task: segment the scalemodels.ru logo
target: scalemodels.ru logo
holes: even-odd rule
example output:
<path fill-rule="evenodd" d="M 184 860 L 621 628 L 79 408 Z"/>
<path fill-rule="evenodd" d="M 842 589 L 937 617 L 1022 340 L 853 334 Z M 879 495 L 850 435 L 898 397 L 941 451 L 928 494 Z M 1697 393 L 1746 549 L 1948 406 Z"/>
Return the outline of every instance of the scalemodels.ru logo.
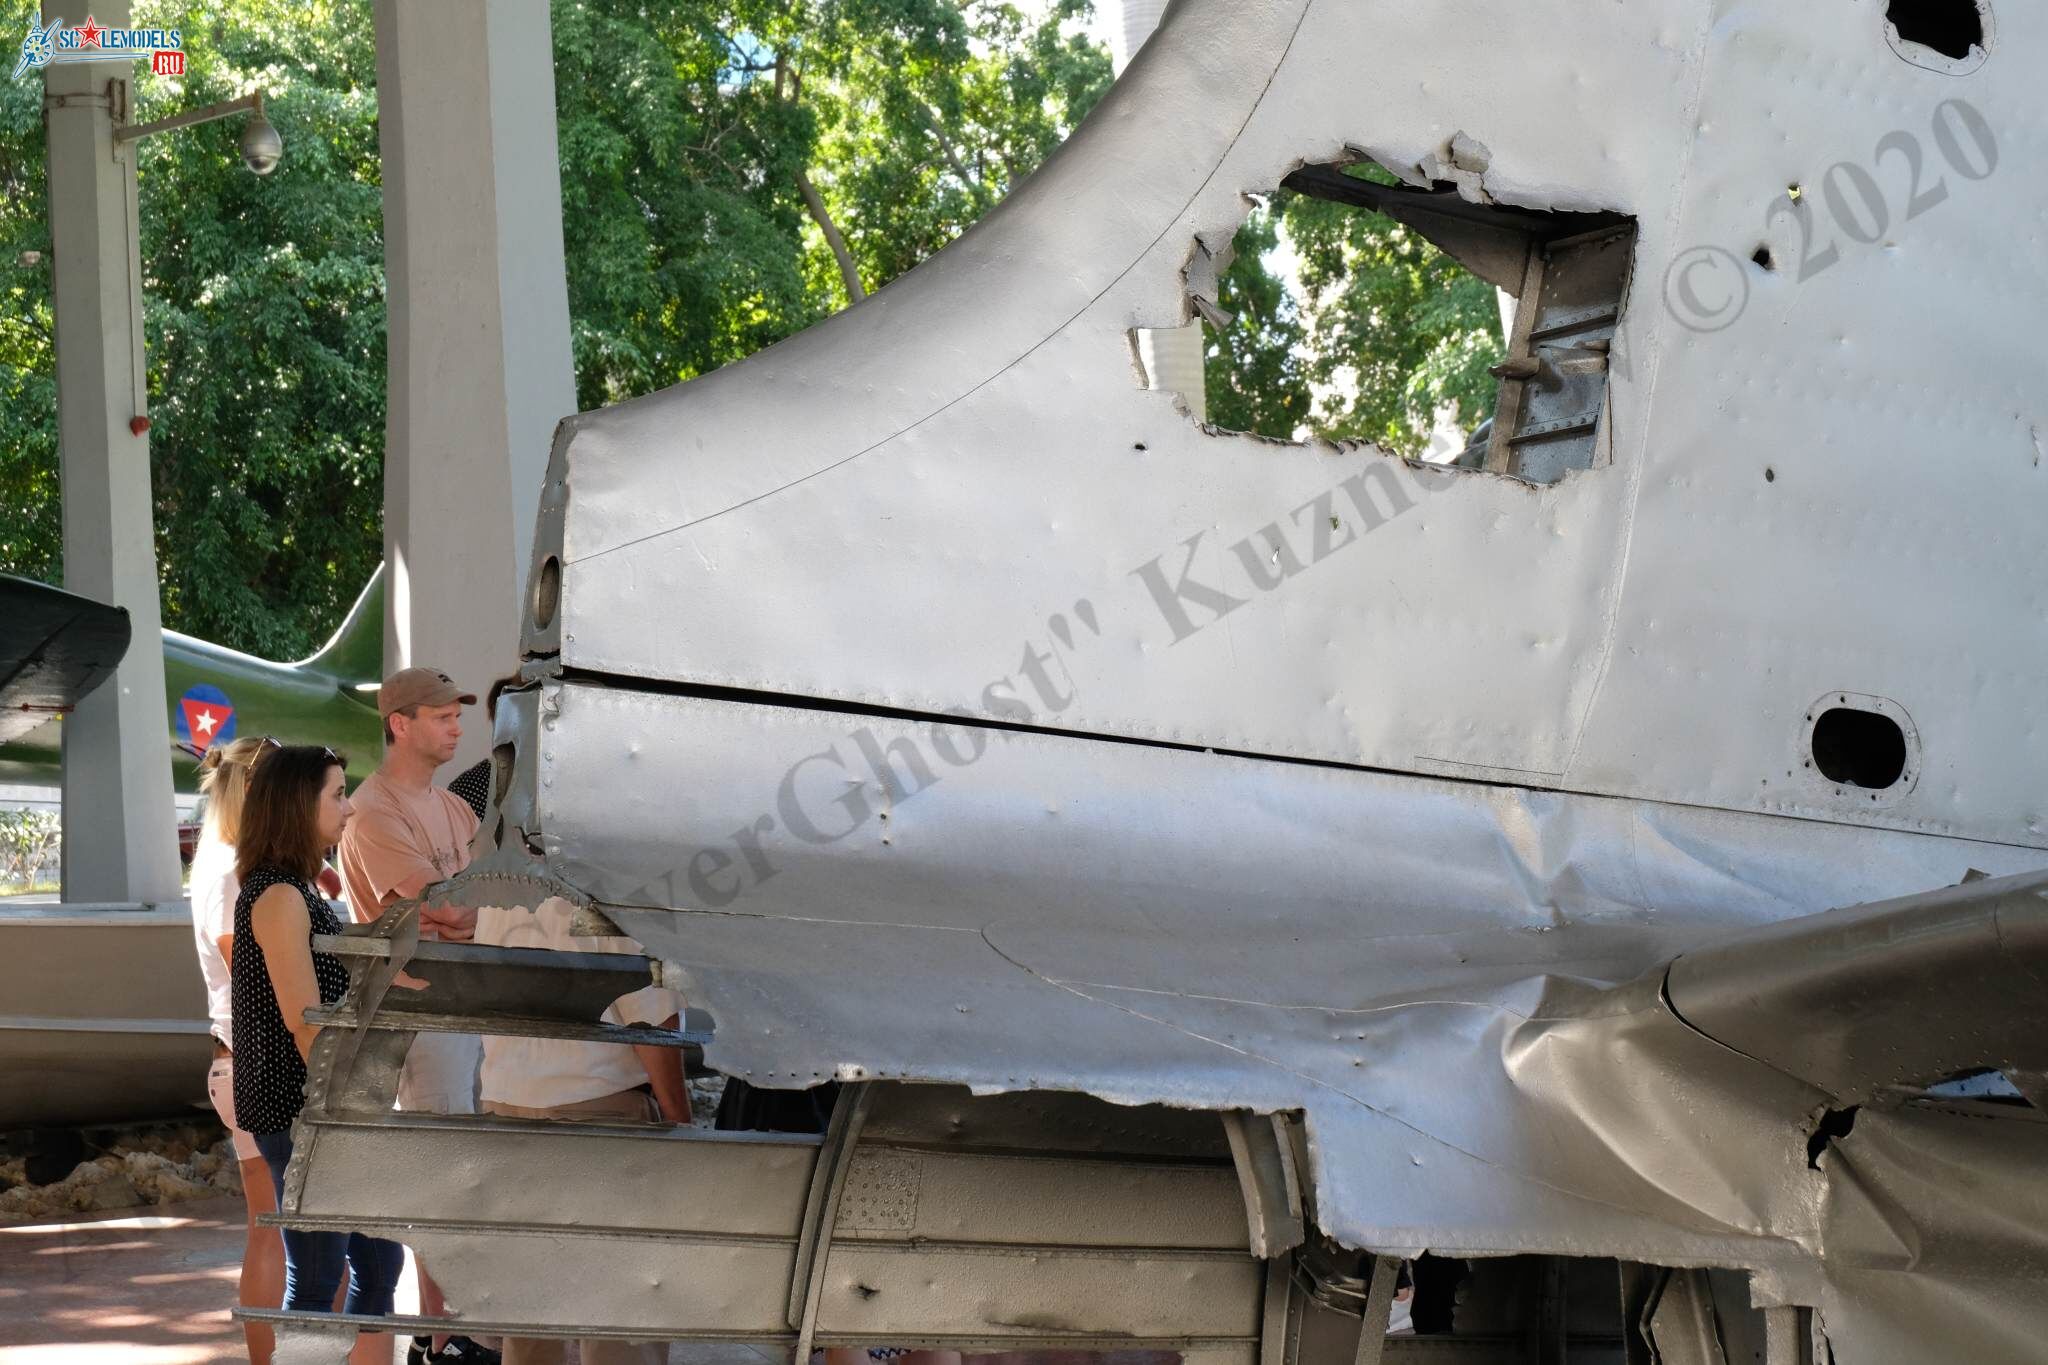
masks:
<path fill-rule="evenodd" d="M 148 58 L 153 74 L 177 76 L 186 74 L 181 30 L 173 28 L 113 28 L 99 26 L 90 15 L 82 24 L 66 27 L 61 17 L 40 28 L 32 17 L 12 78 L 59 63 Z"/>

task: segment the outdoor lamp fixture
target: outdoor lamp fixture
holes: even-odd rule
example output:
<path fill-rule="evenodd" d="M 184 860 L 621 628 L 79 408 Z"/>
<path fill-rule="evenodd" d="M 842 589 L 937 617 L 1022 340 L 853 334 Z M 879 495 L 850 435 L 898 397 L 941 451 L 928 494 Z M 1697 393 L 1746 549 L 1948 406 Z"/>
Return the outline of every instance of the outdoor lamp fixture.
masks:
<path fill-rule="evenodd" d="M 258 176 L 266 176 L 274 170 L 282 156 L 282 138 L 264 113 L 265 92 L 258 91 L 250 95 L 147 123 L 121 126 L 113 131 L 116 142 L 131 142 L 158 133 L 217 120 L 245 109 L 252 111 L 239 140 L 240 155 L 245 166 Z"/>

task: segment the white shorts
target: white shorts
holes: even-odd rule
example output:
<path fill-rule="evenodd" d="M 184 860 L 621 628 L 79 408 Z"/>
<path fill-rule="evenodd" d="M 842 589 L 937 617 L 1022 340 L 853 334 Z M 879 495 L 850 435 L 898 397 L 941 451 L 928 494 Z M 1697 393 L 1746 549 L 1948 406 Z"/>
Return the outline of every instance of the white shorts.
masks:
<path fill-rule="evenodd" d="M 474 1114 L 478 1112 L 478 1079 L 482 1056 L 480 1036 L 444 1033 L 419 1033 L 410 1047 L 400 1076 L 395 1107 L 400 1111 L 451 1114 Z"/>
<path fill-rule="evenodd" d="M 237 1161 L 261 1160 L 261 1154 L 252 1135 L 241 1129 L 235 1121 L 232 1055 L 214 1058 L 210 1066 L 207 1079 L 207 1093 L 215 1111 L 229 1132 Z"/>

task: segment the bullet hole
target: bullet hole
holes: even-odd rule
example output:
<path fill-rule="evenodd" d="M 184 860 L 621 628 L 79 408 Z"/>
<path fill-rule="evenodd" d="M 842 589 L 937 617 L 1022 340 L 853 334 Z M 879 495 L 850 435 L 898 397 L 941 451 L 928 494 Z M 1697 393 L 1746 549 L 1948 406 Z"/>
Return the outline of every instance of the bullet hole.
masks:
<path fill-rule="evenodd" d="M 1788 186 L 1787 193 L 1789 198 L 1795 202 L 1799 201 L 1802 197 L 1804 192 L 1801 184 L 1795 182 Z"/>
<path fill-rule="evenodd" d="M 1872 790 L 1885 790 L 1897 784 L 1904 775 L 1908 754 L 1906 738 L 1898 722 L 1880 713 L 1839 705 L 1822 713 L 1814 726 L 1811 743 L 1813 763 L 1830 782 Z"/>
<path fill-rule="evenodd" d="M 1979 0 L 1891 0 L 1886 12 L 1887 19 L 1901 41 L 1920 45 L 1953 60 L 1967 60 L 1973 49 L 1985 47 L 1984 18 Z"/>
<path fill-rule="evenodd" d="M 1833 1140 L 1847 1137 L 1853 1129 L 1859 1106 L 1851 1106 L 1841 1110 L 1827 1109 L 1822 1115 L 1807 1143 L 1808 1164 L 1811 1169 L 1818 1169 L 1818 1159 Z"/>
<path fill-rule="evenodd" d="M 1148 449 L 1147 445 L 1141 441 L 1133 445 L 1134 451 L 1143 452 Z"/>
<path fill-rule="evenodd" d="M 1774 482 L 1776 476 L 1773 468 L 1767 467 L 1764 472 L 1765 482 Z"/>
<path fill-rule="evenodd" d="M 1751 257 L 1752 262 L 1767 272 L 1776 270 L 1774 259 L 1767 245 L 1759 245 Z"/>

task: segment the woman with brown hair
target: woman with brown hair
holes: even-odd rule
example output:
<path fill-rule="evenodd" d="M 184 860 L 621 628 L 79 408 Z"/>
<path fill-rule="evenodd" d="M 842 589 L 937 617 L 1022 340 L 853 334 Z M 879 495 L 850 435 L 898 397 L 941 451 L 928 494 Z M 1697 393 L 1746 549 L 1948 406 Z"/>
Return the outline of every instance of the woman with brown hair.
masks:
<path fill-rule="evenodd" d="M 304 1021 L 306 1009 L 340 1000 L 347 987 L 347 972 L 339 957 L 312 949 L 314 935 L 341 933 L 341 923 L 314 885 L 324 851 L 338 843 L 349 815 L 343 759 L 329 748 L 284 746 L 265 754 L 250 775 L 237 846 L 236 872 L 241 881 L 230 958 L 235 1036 L 234 1099 L 238 1122 L 255 1137 L 279 1201 L 292 1148 L 291 1126 L 302 1108 L 307 1059 L 320 1026 Z M 284 1308 L 297 1311 L 330 1312 L 345 1270 L 350 1277 L 345 1312 L 388 1317 L 404 1254 L 397 1243 L 355 1234 L 285 1230 Z M 388 1336 L 361 1334 L 350 1357 L 357 1363 L 391 1360 Z"/>
<path fill-rule="evenodd" d="M 237 1122 L 233 1097 L 232 989 L 228 958 L 232 946 L 234 910 L 241 889 L 234 864 L 249 774 L 257 761 L 276 741 L 256 736 L 209 746 L 199 765 L 199 785 L 206 802 L 202 830 L 191 864 L 189 890 L 196 949 L 207 993 L 215 1057 L 208 1073 L 208 1096 L 229 1133 L 239 1168 L 248 1217 L 237 1301 L 244 1307 L 272 1307 L 281 1302 L 284 1271 L 283 1247 L 277 1229 L 257 1225 L 257 1217 L 276 1211 L 270 1175 L 253 1137 Z M 242 1324 L 251 1365 L 269 1365 L 275 1345 L 270 1325 L 254 1321 Z"/>

